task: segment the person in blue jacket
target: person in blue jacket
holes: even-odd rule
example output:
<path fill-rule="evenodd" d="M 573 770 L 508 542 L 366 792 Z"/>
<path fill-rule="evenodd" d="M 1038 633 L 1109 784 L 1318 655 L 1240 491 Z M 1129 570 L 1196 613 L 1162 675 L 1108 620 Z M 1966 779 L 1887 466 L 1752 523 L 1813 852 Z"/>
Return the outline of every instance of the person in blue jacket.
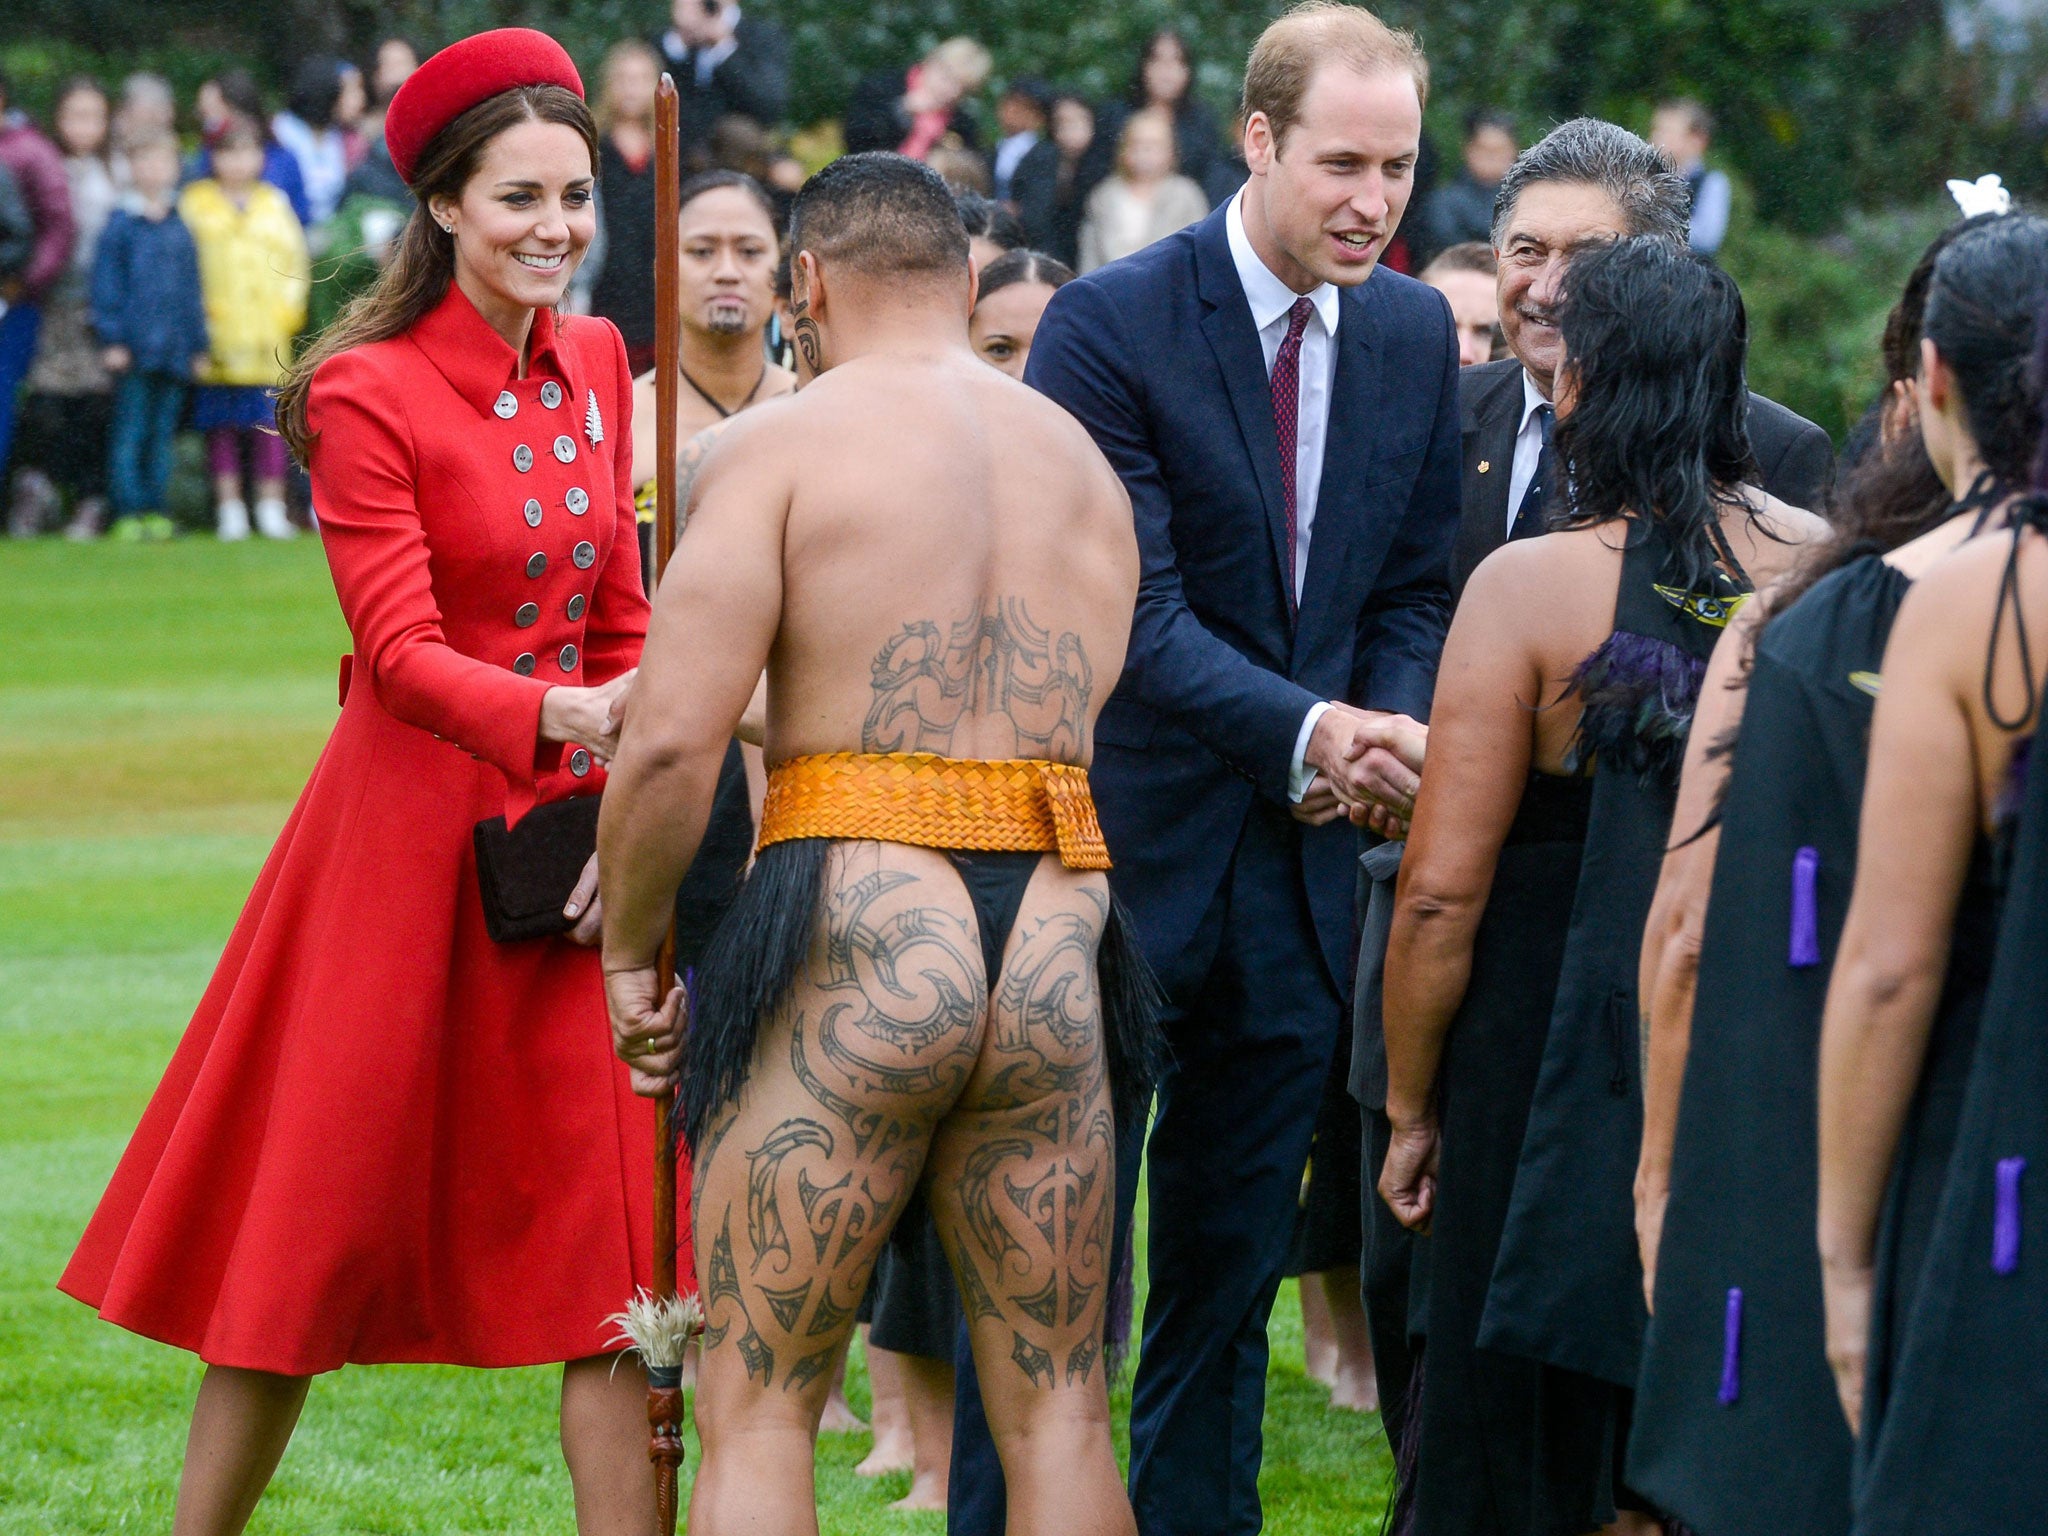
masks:
<path fill-rule="evenodd" d="M 164 536 L 171 528 L 163 513 L 174 439 L 195 365 L 209 354 L 196 246 L 174 203 L 180 164 L 175 140 L 162 134 L 136 142 L 128 152 L 136 199 L 133 205 L 116 209 L 103 232 L 92 272 L 89 321 L 103 350 L 103 363 L 118 378 L 110 440 L 110 484 L 118 537 Z"/>

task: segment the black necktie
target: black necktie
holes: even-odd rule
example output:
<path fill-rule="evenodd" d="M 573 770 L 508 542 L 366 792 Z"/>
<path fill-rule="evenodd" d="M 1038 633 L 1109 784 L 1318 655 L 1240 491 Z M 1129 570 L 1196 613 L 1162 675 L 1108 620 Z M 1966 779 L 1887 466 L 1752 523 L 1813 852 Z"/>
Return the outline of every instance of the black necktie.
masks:
<path fill-rule="evenodd" d="M 1537 406 L 1535 415 L 1539 426 L 1541 446 L 1535 470 L 1507 535 L 1510 541 L 1537 536 L 1545 532 L 1544 511 L 1552 465 L 1551 441 L 1553 410 L 1549 403 Z"/>

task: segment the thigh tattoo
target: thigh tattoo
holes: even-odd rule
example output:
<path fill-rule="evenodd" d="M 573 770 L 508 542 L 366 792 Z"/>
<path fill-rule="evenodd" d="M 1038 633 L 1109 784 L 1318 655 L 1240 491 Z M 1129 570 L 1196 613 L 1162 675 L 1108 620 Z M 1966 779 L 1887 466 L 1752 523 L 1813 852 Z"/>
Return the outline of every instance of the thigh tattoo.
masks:
<path fill-rule="evenodd" d="M 1011 1360 L 1033 1385 L 1046 1389 L 1088 1381 L 1099 1358 L 1114 1202 L 1114 1130 L 1104 1063 L 1095 957 L 1107 913 L 1107 898 L 1086 890 L 1091 910 L 1059 912 L 1021 925 L 999 987 L 989 1040 L 983 1045 L 984 1083 L 972 1091 L 972 1111 L 958 1130 L 958 1168 L 946 1193 L 953 1212 L 948 1239 L 969 1320 L 996 1319 L 1011 1330 Z"/>
<path fill-rule="evenodd" d="M 700 1156 L 695 1221 L 711 1221 L 704 1285 L 708 1350 L 732 1336 L 750 1378 L 800 1392 L 828 1369 L 867 1284 L 880 1244 L 921 1174 L 932 1128 L 959 1095 L 971 1072 L 986 994 L 972 926 L 953 905 L 934 905 L 916 873 L 883 867 L 850 879 L 840 866 L 806 976 L 788 1003 L 788 1072 L 764 1065 L 740 1100 L 719 1113 Z M 748 1104 L 772 1104 L 781 1112 L 771 1122 L 748 1112 Z M 734 1157 L 744 1162 L 744 1191 L 734 1184 Z M 705 1211 L 707 1191 L 723 1207 Z"/>

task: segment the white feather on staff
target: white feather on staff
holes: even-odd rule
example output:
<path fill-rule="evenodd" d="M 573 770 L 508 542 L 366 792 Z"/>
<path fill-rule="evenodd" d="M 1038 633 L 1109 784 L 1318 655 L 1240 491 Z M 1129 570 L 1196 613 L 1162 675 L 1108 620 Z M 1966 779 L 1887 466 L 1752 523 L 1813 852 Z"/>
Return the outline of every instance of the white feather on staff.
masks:
<path fill-rule="evenodd" d="M 703 1331 L 704 1314 L 696 1294 L 657 1298 L 643 1286 L 628 1303 L 625 1310 L 605 1319 L 618 1330 L 607 1343 L 633 1348 L 649 1368 L 679 1369 L 683 1364 L 689 1342 Z"/>

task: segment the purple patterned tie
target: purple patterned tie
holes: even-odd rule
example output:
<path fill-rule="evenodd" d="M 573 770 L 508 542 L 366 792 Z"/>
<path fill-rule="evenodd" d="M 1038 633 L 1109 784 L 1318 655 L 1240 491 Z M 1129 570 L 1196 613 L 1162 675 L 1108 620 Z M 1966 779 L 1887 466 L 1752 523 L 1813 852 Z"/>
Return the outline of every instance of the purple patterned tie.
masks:
<path fill-rule="evenodd" d="M 1299 361 L 1304 332 L 1314 306 L 1307 297 L 1298 297 L 1290 308 L 1288 330 L 1278 349 L 1269 381 L 1278 441 L 1286 525 L 1286 564 L 1284 584 L 1291 613 L 1297 605 L 1295 582 L 1297 534 L 1296 486 L 1298 447 Z"/>

